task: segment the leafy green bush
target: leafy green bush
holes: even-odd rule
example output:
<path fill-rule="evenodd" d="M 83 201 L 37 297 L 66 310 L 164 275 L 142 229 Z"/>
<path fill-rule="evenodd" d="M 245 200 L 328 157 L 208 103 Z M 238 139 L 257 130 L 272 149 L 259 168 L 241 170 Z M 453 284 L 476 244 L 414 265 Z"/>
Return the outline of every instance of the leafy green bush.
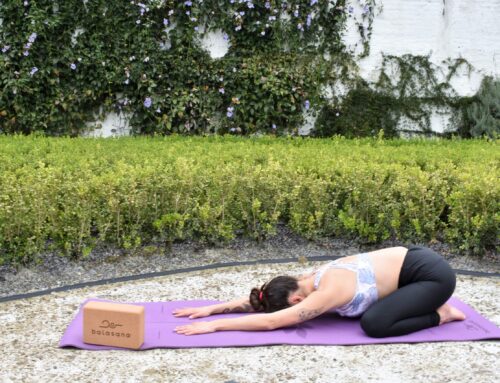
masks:
<path fill-rule="evenodd" d="M 163 243 L 167 246 L 178 240 L 192 239 L 206 243 L 222 243 L 240 234 L 259 240 L 274 235 L 278 223 L 285 223 L 293 230 L 310 239 L 332 236 L 348 236 L 367 243 L 376 243 L 389 238 L 412 242 L 446 241 L 460 251 L 478 254 L 499 248 L 500 188 L 497 181 L 500 153 L 497 140 L 455 140 L 347 139 L 339 135 L 329 139 L 256 137 L 250 138 L 223 136 L 193 137 L 172 136 L 161 138 L 79 139 L 11 136 L 0 136 L 0 263 L 27 263 L 36 259 L 38 253 L 51 249 L 74 257 L 87 256 L 97 245 L 110 244 L 131 251 L 151 243 Z"/>
<path fill-rule="evenodd" d="M 492 162 L 492 168 L 473 169 L 458 175 L 460 187 L 455 189 L 447 196 L 446 200 L 450 207 L 450 213 L 448 219 L 448 224 L 445 230 L 445 235 L 447 240 L 458 245 L 460 249 L 469 251 L 475 254 L 481 254 L 485 247 L 492 249 L 496 246 L 497 250 L 500 239 L 499 229 L 500 225 L 500 190 L 498 186 L 498 161 L 496 168 Z"/>
<path fill-rule="evenodd" d="M 475 101 L 470 104 L 466 110 L 466 114 L 471 126 L 469 133 L 472 137 L 480 137 L 484 135 L 493 138 L 500 136 L 500 80 L 495 80 L 490 77 L 487 77 L 483 79 L 480 89 L 475 97 Z"/>
<path fill-rule="evenodd" d="M 316 127 L 312 135 L 319 137 L 327 137 L 338 134 L 349 138 L 360 137 L 375 137 L 379 130 L 383 130 L 385 137 L 398 137 L 397 124 L 398 120 L 395 117 L 397 100 L 390 94 L 373 90 L 366 84 L 358 84 L 356 87 L 350 90 L 339 106 L 327 105 L 322 109 L 316 123 Z"/>

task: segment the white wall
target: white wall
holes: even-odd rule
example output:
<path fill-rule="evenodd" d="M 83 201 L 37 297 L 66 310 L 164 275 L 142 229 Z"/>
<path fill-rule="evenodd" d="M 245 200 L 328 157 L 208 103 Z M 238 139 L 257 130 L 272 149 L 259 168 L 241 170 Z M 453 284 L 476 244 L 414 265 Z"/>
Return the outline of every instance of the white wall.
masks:
<path fill-rule="evenodd" d="M 482 78 L 486 75 L 500 76 L 500 0 L 379 0 L 373 24 L 373 31 L 370 43 L 370 55 L 359 61 L 361 75 L 368 80 L 376 80 L 382 59 L 382 53 L 400 56 L 404 54 L 423 55 L 429 54 L 432 62 L 445 68 L 441 61 L 448 59 L 464 58 L 474 66 L 475 70 L 469 75 L 463 71 L 459 76 L 452 80 L 452 84 L 460 95 L 471 95 L 477 92 Z M 350 0 L 355 9 L 354 16 L 348 23 L 348 30 L 344 38 L 345 43 L 357 54 L 362 50 L 354 18 L 361 20 L 361 6 L 364 0 Z M 201 42 L 214 58 L 223 56 L 227 51 L 227 42 L 222 40 L 222 32 L 216 32 Z M 437 132 L 443 132 L 448 122 L 448 114 L 435 112 L 432 119 L 432 129 Z M 105 120 L 101 132 L 105 135 L 112 129 L 119 129 L 126 124 L 126 118 L 121 121 L 116 117 Z M 308 117 L 307 121 L 300 131 L 301 134 L 307 134 L 314 124 L 314 118 Z"/>
<path fill-rule="evenodd" d="M 448 58 L 465 58 L 478 70 L 484 75 L 489 74 L 498 75 L 500 71 L 500 0 L 382 0 L 383 9 L 374 19 L 371 43 L 371 53 L 369 57 L 359 62 L 367 79 L 372 77 L 374 71 L 381 62 L 381 52 L 394 55 L 412 54 L 417 55 L 426 55 L 430 53 L 432 61 L 437 64 Z M 477 90 L 479 83 L 475 81 L 469 82 L 465 80 L 457 84 L 457 90 L 463 95 L 474 94 Z M 346 42 L 352 43 L 356 38 L 352 27 L 346 38 Z"/>

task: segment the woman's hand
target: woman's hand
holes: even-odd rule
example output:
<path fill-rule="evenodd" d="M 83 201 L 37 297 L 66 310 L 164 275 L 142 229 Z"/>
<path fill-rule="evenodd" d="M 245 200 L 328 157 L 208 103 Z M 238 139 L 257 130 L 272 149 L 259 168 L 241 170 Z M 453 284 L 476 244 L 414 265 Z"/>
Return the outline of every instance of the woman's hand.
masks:
<path fill-rule="evenodd" d="M 196 322 L 188 325 L 178 326 L 174 329 L 177 334 L 189 335 L 193 335 L 209 333 L 215 332 L 215 328 L 212 322 Z"/>
<path fill-rule="evenodd" d="M 183 317 L 188 316 L 190 320 L 191 319 L 200 318 L 204 317 L 209 316 L 212 314 L 212 308 L 209 306 L 204 306 L 200 307 L 192 307 L 176 309 L 172 312 L 175 317 Z"/>

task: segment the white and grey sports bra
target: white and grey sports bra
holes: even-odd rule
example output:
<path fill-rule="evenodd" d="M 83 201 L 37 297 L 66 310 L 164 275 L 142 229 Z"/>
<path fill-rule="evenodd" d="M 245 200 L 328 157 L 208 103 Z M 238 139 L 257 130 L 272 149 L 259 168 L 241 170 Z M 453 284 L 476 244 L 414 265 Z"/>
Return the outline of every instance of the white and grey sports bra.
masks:
<path fill-rule="evenodd" d="M 356 292 L 351 301 L 333 310 L 342 316 L 351 317 L 356 317 L 362 314 L 374 303 L 378 300 L 378 292 L 376 286 L 375 276 L 371 259 L 367 253 L 361 253 L 356 256 L 356 262 L 342 263 L 339 259 L 330 262 L 316 271 L 314 286 L 316 290 L 325 271 L 331 268 L 344 269 L 351 270 L 357 274 L 357 283 Z"/>

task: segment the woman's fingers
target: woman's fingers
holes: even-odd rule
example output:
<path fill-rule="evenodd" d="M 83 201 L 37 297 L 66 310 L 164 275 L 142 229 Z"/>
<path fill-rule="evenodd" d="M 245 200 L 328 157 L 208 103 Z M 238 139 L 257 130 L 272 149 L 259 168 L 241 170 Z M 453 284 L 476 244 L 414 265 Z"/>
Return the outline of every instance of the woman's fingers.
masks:
<path fill-rule="evenodd" d="M 182 308 L 178 309 L 174 309 L 173 311 L 173 315 L 177 317 L 187 316 L 192 314 L 193 313 L 193 309 L 191 308 Z"/>
<path fill-rule="evenodd" d="M 180 327 L 176 327 L 175 330 L 176 333 L 181 334 L 187 335 L 187 334 L 189 330 L 187 327 L 188 326 L 178 326 Z"/>
<path fill-rule="evenodd" d="M 180 326 L 175 328 L 175 332 L 178 334 L 187 335 L 191 335 L 196 334 L 196 332 L 193 327 L 194 326 L 187 325 L 189 326 Z"/>
<path fill-rule="evenodd" d="M 198 322 L 188 325 L 177 326 L 174 330 L 177 334 L 188 335 L 204 334 L 216 331 L 210 322 Z"/>
<path fill-rule="evenodd" d="M 208 315 L 206 311 L 205 311 L 200 308 L 182 308 L 178 309 L 174 309 L 172 314 L 176 317 L 182 317 L 187 316 L 191 319 L 194 319 L 207 316 Z"/>

